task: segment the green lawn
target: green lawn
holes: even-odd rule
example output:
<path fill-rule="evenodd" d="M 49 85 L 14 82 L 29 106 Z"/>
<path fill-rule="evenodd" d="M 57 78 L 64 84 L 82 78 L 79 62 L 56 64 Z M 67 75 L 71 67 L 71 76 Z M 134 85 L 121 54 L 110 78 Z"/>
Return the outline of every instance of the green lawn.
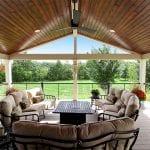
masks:
<path fill-rule="evenodd" d="M 58 99 L 59 96 L 59 99 L 72 99 L 73 91 L 73 82 L 72 80 L 62 81 L 48 82 L 44 82 L 44 93 L 47 94 L 55 95 Z M 107 95 L 107 89 L 105 90 L 101 89 L 98 84 L 97 84 L 90 80 L 79 80 L 78 83 L 78 98 L 81 99 L 89 99 L 91 95 L 91 90 L 94 89 L 99 89 L 101 95 Z M 24 82 L 24 84 L 17 83 L 19 84 L 13 84 L 13 88 L 14 87 L 21 90 L 29 89 L 37 87 L 41 87 L 41 83 L 39 82 L 35 83 L 28 83 L 27 86 Z M 113 87 L 121 88 L 130 90 L 133 88 L 133 84 L 127 84 L 125 85 L 120 83 L 128 83 L 128 81 L 117 80 L 116 79 L 115 84 L 110 85 Z M 0 88 L 0 96 L 5 95 L 6 87 L 6 85 L 1 85 Z M 150 90 L 148 90 L 147 93 L 147 98 L 149 101 L 150 97 Z"/>
<path fill-rule="evenodd" d="M 47 94 L 55 95 L 58 99 L 59 96 L 59 99 L 71 99 L 73 94 L 73 81 L 59 81 L 55 82 L 45 82 L 44 85 L 44 93 Z M 77 82 L 79 83 L 78 86 L 78 91 L 79 99 L 86 99 L 90 98 L 91 94 L 90 92 L 92 89 L 93 88 L 98 88 L 104 95 L 104 91 L 103 90 L 99 88 L 97 84 L 93 84 L 93 82 L 89 80 L 82 80 Z M 36 87 L 41 87 L 40 83 L 36 83 L 38 84 L 29 84 L 27 85 L 27 89 L 30 89 Z M 14 87 L 18 89 L 26 89 L 26 85 L 24 84 L 14 84 Z"/>

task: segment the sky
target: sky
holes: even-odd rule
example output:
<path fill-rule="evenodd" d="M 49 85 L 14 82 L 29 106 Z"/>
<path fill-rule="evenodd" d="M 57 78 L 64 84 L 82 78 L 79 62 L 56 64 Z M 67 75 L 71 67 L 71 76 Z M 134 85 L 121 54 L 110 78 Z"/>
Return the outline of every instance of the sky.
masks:
<path fill-rule="evenodd" d="M 73 45 L 74 47 L 73 40 L 73 35 L 70 35 L 63 38 L 56 40 L 55 41 L 46 43 L 31 49 L 28 49 L 27 52 L 29 54 L 73 54 Z M 102 48 L 104 43 L 93 40 L 89 38 L 83 37 L 85 36 L 78 35 L 77 38 L 77 53 L 82 54 L 91 53 L 91 50 L 95 48 Z M 111 49 L 112 53 L 128 53 L 124 51 L 115 47 L 109 46 Z"/>

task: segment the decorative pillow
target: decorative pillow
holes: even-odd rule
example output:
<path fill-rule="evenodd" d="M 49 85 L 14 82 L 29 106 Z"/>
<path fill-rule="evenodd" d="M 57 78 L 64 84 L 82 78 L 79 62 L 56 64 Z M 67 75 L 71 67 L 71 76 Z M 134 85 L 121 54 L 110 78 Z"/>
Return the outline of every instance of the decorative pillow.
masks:
<path fill-rule="evenodd" d="M 13 87 L 9 88 L 6 90 L 6 96 L 12 93 L 16 92 L 20 91 L 19 90 Z"/>
<path fill-rule="evenodd" d="M 107 100 L 113 103 L 113 104 L 117 101 L 117 97 L 114 95 L 109 95 L 108 97 L 107 95 Z"/>
<path fill-rule="evenodd" d="M 44 94 L 41 90 L 36 92 L 36 96 L 40 95 L 44 95 Z"/>
<path fill-rule="evenodd" d="M 26 106 L 25 102 L 20 102 L 21 109 L 26 109 L 27 106 Z"/>
<path fill-rule="evenodd" d="M 41 96 L 36 96 L 32 97 L 33 104 L 34 103 L 42 102 L 41 101 Z"/>
<path fill-rule="evenodd" d="M 36 96 L 40 96 L 40 100 L 41 99 L 40 101 L 45 100 L 44 99 L 44 95 L 43 91 L 37 91 L 36 94 Z"/>
<path fill-rule="evenodd" d="M 31 92 L 27 91 L 28 99 L 31 105 L 32 103 L 33 105 L 32 97 L 33 97 Z"/>

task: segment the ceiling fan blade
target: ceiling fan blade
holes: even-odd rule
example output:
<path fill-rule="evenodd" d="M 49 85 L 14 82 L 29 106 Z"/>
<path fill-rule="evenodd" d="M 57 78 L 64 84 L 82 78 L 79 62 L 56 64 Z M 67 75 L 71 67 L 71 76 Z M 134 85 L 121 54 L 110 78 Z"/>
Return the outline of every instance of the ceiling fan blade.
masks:
<path fill-rule="evenodd" d="M 59 31 L 64 30 L 71 29 L 71 27 L 63 27 L 65 28 L 56 29 L 52 30 L 50 30 L 48 31 L 54 32 L 55 31 Z"/>
<path fill-rule="evenodd" d="M 91 33 L 95 33 L 96 31 L 97 30 L 85 27 L 78 27 L 79 30 L 81 30 Z"/>

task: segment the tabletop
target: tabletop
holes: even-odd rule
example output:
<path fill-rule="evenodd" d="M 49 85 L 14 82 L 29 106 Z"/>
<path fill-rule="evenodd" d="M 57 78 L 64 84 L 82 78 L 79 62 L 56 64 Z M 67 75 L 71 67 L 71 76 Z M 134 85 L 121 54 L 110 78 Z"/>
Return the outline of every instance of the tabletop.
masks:
<path fill-rule="evenodd" d="M 75 101 L 60 101 L 57 106 L 55 110 L 52 112 L 57 113 L 80 113 L 91 114 L 92 112 L 90 103 L 86 101 L 79 101 L 73 100 Z"/>

